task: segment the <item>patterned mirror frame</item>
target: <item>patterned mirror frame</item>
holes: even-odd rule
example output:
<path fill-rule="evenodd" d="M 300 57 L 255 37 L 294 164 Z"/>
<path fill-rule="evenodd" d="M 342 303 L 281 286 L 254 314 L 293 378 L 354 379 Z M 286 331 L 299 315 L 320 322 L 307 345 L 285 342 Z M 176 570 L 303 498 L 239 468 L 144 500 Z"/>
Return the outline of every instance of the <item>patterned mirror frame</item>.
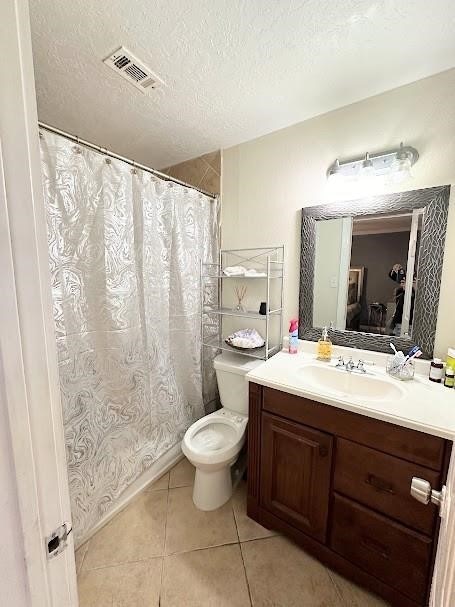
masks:
<path fill-rule="evenodd" d="M 307 207 L 302 210 L 299 305 L 300 321 L 299 338 L 316 342 L 321 337 L 321 329 L 313 327 L 313 300 L 316 222 L 318 221 L 349 216 L 353 217 L 400 211 L 410 211 L 420 208 L 425 208 L 419 252 L 418 287 L 415 299 L 412 338 L 393 338 L 396 347 L 405 351 L 415 344 L 421 345 L 424 358 L 432 358 L 433 352 L 437 319 L 450 193 L 450 185 L 422 189 Z M 390 353 L 391 336 L 342 330 L 335 330 L 330 332 L 331 341 L 336 345 Z"/>

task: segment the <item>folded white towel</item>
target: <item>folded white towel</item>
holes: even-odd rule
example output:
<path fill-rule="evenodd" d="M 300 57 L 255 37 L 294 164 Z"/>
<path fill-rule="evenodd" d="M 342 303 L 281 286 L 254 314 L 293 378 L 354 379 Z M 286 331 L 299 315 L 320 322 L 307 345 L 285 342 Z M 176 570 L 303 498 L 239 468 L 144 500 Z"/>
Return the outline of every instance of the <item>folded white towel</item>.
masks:
<path fill-rule="evenodd" d="M 267 275 L 266 273 L 262 272 L 258 272 L 257 270 L 253 269 L 249 269 L 247 270 L 246 270 L 244 275 L 248 277 L 266 277 Z"/>
<path fill-rule="evenodd" d="M 247 271 L 245 267 L 239 266 L 229 266 L 231 267 L 226 267 L 223 271 L 224 274 L 228 276 L 240 276 L 245 275 L 246 271 Z"/>

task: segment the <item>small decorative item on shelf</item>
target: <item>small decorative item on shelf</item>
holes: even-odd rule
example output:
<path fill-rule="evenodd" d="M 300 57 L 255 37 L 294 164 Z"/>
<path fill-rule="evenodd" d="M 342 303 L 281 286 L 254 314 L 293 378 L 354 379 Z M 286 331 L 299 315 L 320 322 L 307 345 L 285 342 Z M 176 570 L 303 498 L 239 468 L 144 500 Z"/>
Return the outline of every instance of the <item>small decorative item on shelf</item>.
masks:
<path fill-rule="evenodd" d="M 246 309 L 243 303 L 245 296 L 247 292 L 247 287 L 244 285 L 240 286 L 236 285 L 234 290 L 236 295 L 237 301 L 236 305 L 234 307 L 234 311 L 241 312 L 246 312 Z"/>
<path fill-rule="evenodd" d="M 243 329 L 238 331 L 237 331 L 227 337 L 225 340 L 226 343 L 231 346 L 243 350 L 260 348 L 264 346 L 265 342 L 261 335 L 257 331 L 256 329 Z"/>
<path fill-rule="evenodd" d="M 261 302 L 259 310 L 259 314 L 264 315 L 268 314 L 267 313 L 267 303 L 265 302 Z"/>

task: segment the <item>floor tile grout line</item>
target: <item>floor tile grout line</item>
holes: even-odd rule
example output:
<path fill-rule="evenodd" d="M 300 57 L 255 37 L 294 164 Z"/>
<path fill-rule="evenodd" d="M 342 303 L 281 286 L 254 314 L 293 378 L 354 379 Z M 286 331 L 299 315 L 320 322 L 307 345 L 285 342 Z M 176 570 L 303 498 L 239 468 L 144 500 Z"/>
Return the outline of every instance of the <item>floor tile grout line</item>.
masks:
<path fill-rule="evenodd" d="M 253 607 L 253 602 L 251 590 L 247 572 L 242 548 L 242 543 L 239 542 L 239 548 L 243 567 L 248 594 L 251 607 Z"/>
<path fill-rule="evenodd" d="M 168 519 L 170 496 L 170 490 L 169 486 L 170 482 L 170 471 L 169 473 L 169 478 L 167 495 L 166 510 L 165 524 L 164 533 L 164 538 L 163 553 L 161 567 L 160 583 L 159 600 L 159 607 L 161 604 L 163 585 L 164 576 L 165 560 L 166 551 L 167 531 Z"/>
<path fill-rule="evenodd" d="M 138 559 L 133 560 L 129 560 L 111 564 L 103 565 L 86 569 L 85 568 L 84 573 L 92 572 L 93 571 L 97 571 L 119 567 L 151 561 L 158 559 L 163 559 L 165 555 L 158 555 L 154 556 L 150 556 Z"/>
<path fill-rule="evenodd" d="M 184 488 L 188 487 L 192 487 L 194 485 L 192 484 L 183 484 L 185 485 L 169 486 L 169 490 L 176 489 Z"/>
<path fill-rule="evenodd" d="M 246 570 L 246 568 L 242 548 L 242 544 L 241 544 L 239 531 L 235 511 L 233 498 L 231 498 L 231 506 L 238 540 L 238 544 L 244 573 L 249 598 L 250 606 L 253 607 L 253 603 L 250 586 Z"/>
<path fill-rule="evenodd" d="M 164 554 L 164 558 L 171 557 L 184 554 L 188 554 L 192 552 L 200 551 L 227 546 L 239 544 L 238 540 L 233 541 L 223 542 L 223 543 L 200 547 L 183 550 L 173 552 L 168 554 Z"/>
<path fill-rule="evenodd" d="M 243 540 L 240 540 L 240 543 L 243 544 L 251 542 L 267 540 L 278 537 L 281 537 L 277 534 L 275 535 L 271 535 L 263 537 L 252 538 L 248 538 Z"/>
<path fill-rule="evenodd" d="M 79 569 L 79 575 L 81 575 L 83 570 L 84 563 L 86 559 L 87 554 L 90 546 L 90 539 L 89 541 L 88 539 L 86 548 L 85 548 L 81 563 Z M 78 573 L 76 570 L 76 575 L 78 575 Z"/>
<path fill-rule="evenodd" d="M 329 568 L 325 567 L 326 570 L 328 574 L 330 580 L 335 589 L 335 591 L 338 596 L 340 600 L 341 605 L 344 606 L 349 607 L 349 606 L 345 601 L 343 596 L 336 582 L 332 576 L 331 572 Z"/>

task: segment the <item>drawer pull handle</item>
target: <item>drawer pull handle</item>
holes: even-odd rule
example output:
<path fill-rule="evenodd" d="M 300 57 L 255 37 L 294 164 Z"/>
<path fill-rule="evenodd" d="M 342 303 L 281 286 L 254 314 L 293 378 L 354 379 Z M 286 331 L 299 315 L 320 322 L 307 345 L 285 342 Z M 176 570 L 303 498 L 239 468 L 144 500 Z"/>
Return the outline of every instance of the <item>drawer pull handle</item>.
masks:
<path fill-rule="evenodd" d="M 320 445 L 319 448 L 319 453 L 320 457 L 326 457 L 328 454 L 328 449 L 326 446 Z"/>
<path fill-rule="evenodd" d="M 389 552 L 387 548 L 379 542 L 371 538 L 365 536 L 361 538 L 361 544 L 371 551 L 376 553 L 384 559 L 389 560 Z"/>
<path fill-rule="evenodd" d="M 375 488 L 376 490 L 393 495 L 395 494 L 392 484 L 378 477 L 373 474 L 368 474 L 365 483 Z"/>

